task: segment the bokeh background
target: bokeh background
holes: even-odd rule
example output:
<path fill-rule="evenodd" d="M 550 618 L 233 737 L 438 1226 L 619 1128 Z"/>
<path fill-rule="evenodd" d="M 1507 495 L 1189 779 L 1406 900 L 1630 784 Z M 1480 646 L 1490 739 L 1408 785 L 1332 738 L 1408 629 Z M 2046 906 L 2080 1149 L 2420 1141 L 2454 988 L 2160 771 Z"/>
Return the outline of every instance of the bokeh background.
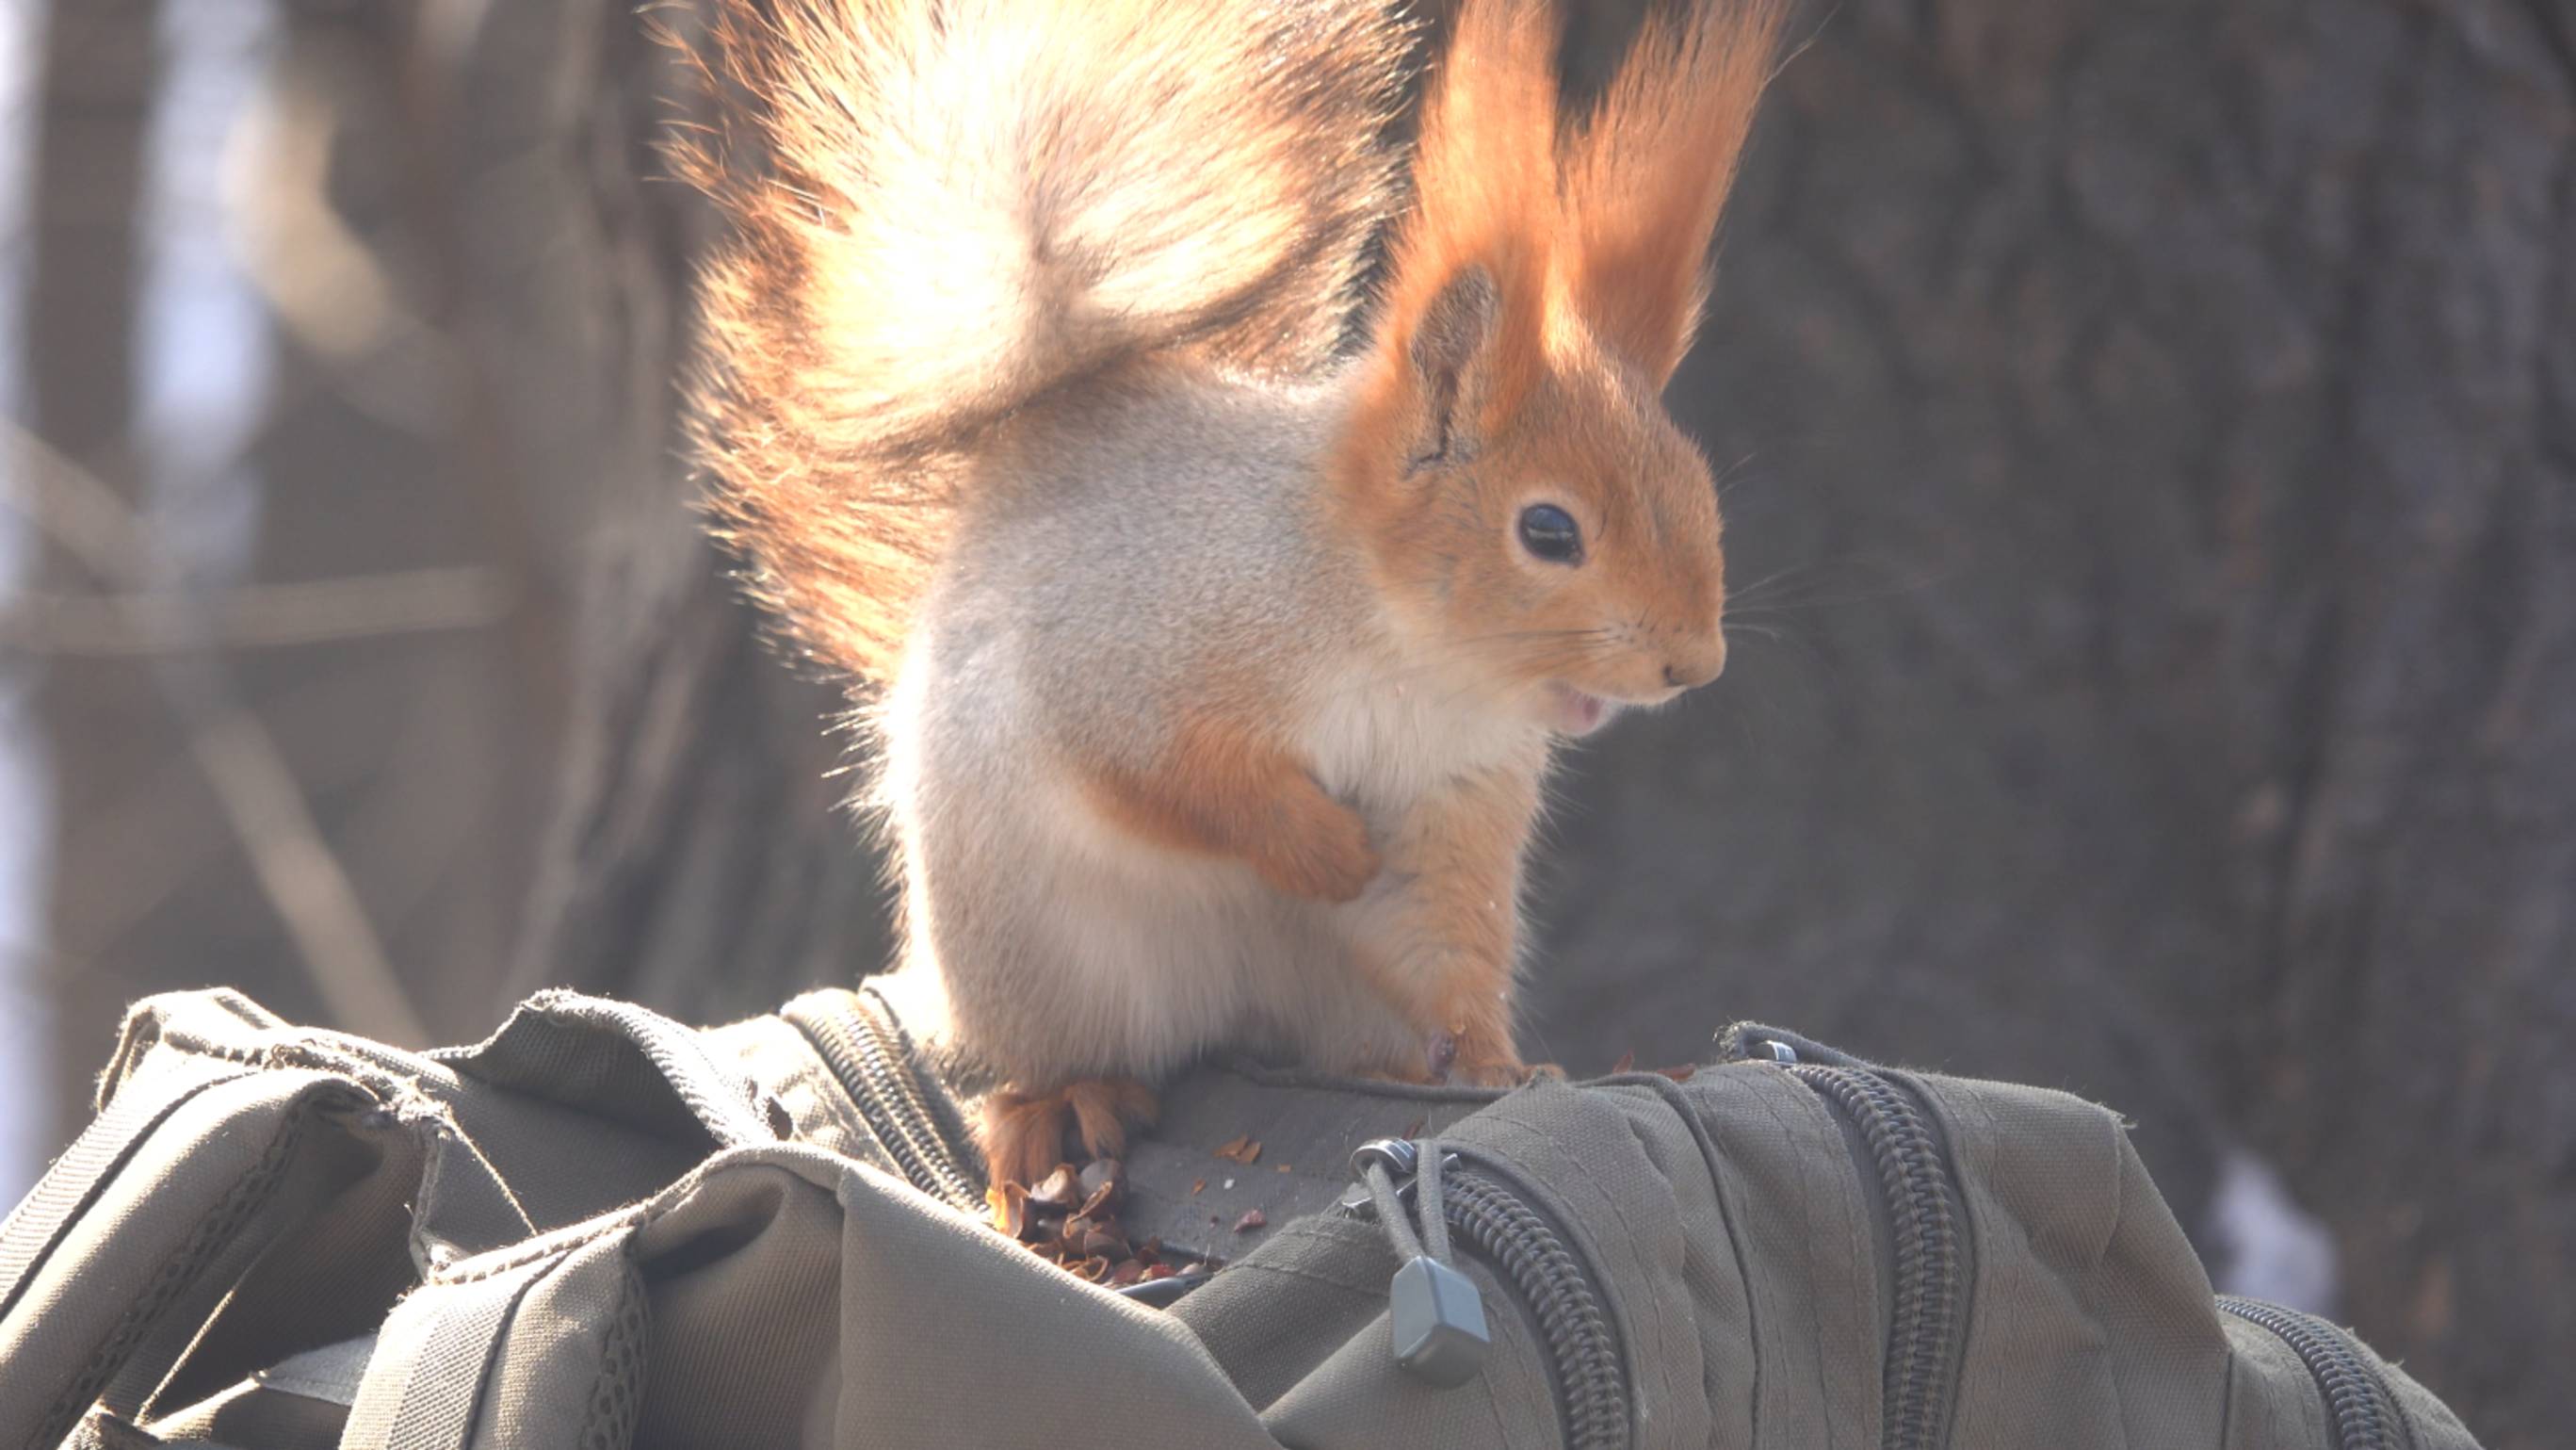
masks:
<path fill-rule="evenodd" d="M 1727 222 L 1715 313 L 1672 398 L 1725 474 L 1739 650 L 1723 684 L 1576 757 L 1541 878 L 1544 942 L 1528 1047 L 1580 1070 L 1695 1058 L 1725 1020 L 1758 1016 L 1891 1060 L 2060 1085 L 2117 1105 L 2221 1282 L 2333 1312 L 2448 1397 L 2492 1446 L 2558 1445 L 2576 1418 L 2576 510 L 2576 6 L 2550 0 L 1847 0 L 1806 18 Z M 629 0 L 0 0 L 0 1198 L 13 1197 L 76 1125 L 122 1004 L 146 992 L 230 982 L 288 1015 L 418 1043 L 477 1037 L 516 993 L 561 982 L 713 1021 L 879 966 L 886 951 L 876 867 L 842 814 L 836 694 L 769 650 L 690 515 L 673 409 L 704 215 L 656 170 L 656 136 L 703 105 Z M 1599 7 L 1572 54 L 1616 44 L 1616 4 Z M 689 0 L 650 17 L 685 34 Z"/>

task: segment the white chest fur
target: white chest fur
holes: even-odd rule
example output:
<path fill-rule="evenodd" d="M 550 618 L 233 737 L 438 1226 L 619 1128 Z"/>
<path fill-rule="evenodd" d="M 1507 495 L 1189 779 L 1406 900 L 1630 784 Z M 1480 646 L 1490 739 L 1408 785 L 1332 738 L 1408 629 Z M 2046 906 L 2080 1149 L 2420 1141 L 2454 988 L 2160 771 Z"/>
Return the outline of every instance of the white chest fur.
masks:
<path fill-rule="evenodd" d="M 1310 706 L 1303 744 L 1327 793 L 1381 810 L 1401 810 L 1455 776 L 1528 756 L 1545 748 L 1543 728 L 1478 687 L 1432 671 L 1363 667 L 1344 670 L 1321 682 Z"/>

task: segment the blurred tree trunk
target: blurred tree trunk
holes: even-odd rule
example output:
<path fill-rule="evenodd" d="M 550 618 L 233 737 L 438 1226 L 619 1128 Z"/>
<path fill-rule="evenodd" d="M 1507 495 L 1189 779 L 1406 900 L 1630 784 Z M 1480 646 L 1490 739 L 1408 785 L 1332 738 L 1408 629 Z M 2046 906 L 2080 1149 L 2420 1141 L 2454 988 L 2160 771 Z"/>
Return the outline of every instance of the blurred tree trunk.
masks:
<path fill-rule="evenodd" d="M 499 315 L 547 305 L 548 287 L 586 287 L 589 321 L 564 332 L 554 358 L 511 360 L 528 388 L 503 394 L 526 401 L 552 376 L 593 377 L 607 393 L 587 432 L 552 421 L 567 463 L 590 474 L 576 507 L 591 521 L 572 624 L 569 729 L 550 789 L 554 817 L 543 842 L 511 990 L 556 983 L 646 1001 L 694 1021 L 766 1011 L 805 985 L 849 981 L 883 960 L 884 927 L 874 865 L 838 805 L 838 745 L 824 734 L 838 698 L 764 646 L 755 613 L 735 597 L 722 560 L 699 532 L 675 413 L 686 335 L 688 259 L 707 227 L 691 193 L 660 178 L 656 149 L 668 124 L 703 105 L 657 31 L 685 38 L 690 13 L 674 6 L 645 15 L 619 0 L 563 0 L 550 30 L 571 50 L 556 67 L 565 231 L 580 241 L 561 255 L 558 270 L 509 283 Z"/>
<path fill-rule="evenodd" d="M 1686 1018 L 1701 1000 L 1788 1017 L 1869 1051 L 2068 1084 L 2137 1115 L 2142 1147 L 2171 1184 L 2179 1103 L 2197 1098 L 2274 1160 L 2341 1243 L 2347 1314 L 2504 1446 L 2556 1443 L 2576 1419 L 2576 1110 L 2576 443 L 2576 13 L 2557 3 L 2172 0 L 2151 7 L 1987 0 L 1928 5 L 1853 3 L 1787 72 L 1731 232 L 1708 342 L 1675 390 L 1727 460 L 1754 455 L 1731 519 L 1748 626 L 1780 625 L 1786 650 L 1754 638 L 1718 698 L 1599 753 L 1555 890 L 1560 957 L 1621 964 L 1629 990 L 1564 993 L 1561 1022 L 1581 1036 Z M 1764 613 L 1762 575 L 1815 565 L 1823 606 Z"/>
<path fill-rule="evenodd" d="M 90 472 L 130 506 L 141 507 L 143 481 L 127 435 L 137 404 L 136 325 L 140 268 L 134 220 L 143 190 L 148 113 L 159 70 L 153 4 L 88 4 L 57 0 L 42 27 L 26 323 L 30 426 L 62 454 Z M 178 944 L 121 930 L 129 853 L 172 782 L 143 776 L 136 763 L 177 759 L 180 741 L 146 674 L 93 659 L 52 661 L 38 697 L 39 717 L 49 736 L 54 795 L 49 957 L 63 1023 L 112 1021 L 133 989 L 142 962 L 170 954 Z M 68 1129 L 86 1120 L 86 1081 L 98 1048 L 84 1037 L 66 1046 L 60 1068 L 59 1116 Z M 37 577 L 41 588 L 82 593 L 109 584 L 76 555 L 47 541 Z"/>

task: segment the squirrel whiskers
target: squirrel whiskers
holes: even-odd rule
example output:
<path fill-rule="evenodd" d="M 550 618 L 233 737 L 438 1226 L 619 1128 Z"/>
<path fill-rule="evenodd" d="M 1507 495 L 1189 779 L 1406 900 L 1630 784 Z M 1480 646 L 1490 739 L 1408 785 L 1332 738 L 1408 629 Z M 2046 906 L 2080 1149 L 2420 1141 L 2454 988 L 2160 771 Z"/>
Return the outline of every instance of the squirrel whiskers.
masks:
<path fill-rule="evenodd" d="M 1503 1084 L 1526 1074 L 1511 1037 L 1522 868 L 1553 743 L 1714 678 L 1725 661 L 1720 527 L 1709 470 L 1658 400 L 1699 316 L 1712 231 L 1775 49 L 1786 0 L 1658 4 L 1593 110 L 1562 115 L 1554 73 L 1561 17 L 1535 0 L 1463 0 L 1428 83 L 1406 204 L 1390 135 L 1415 36 L 1374 1 L 721 0 L 706 54 L 726 104 L 679 158 L 735 228 L 707 274 L 697 440 L 719 529 L 804 648 L 872 691 L 878 807 L 902 878 L 904 947 L 895 989 L 913 995 L 935 1049 L 986 1077 L 985 1146 L 997 1174 L 1034 1178 L 1059 1158 L 1067 1131 L 1104 1153 L 1153 1105 L 1145 1083 L 1210 1047 L 1237 1045 L 1334 1070 Z M 1344 356 L 1371 244 L 1392 238 L 1363 347 Z"/>

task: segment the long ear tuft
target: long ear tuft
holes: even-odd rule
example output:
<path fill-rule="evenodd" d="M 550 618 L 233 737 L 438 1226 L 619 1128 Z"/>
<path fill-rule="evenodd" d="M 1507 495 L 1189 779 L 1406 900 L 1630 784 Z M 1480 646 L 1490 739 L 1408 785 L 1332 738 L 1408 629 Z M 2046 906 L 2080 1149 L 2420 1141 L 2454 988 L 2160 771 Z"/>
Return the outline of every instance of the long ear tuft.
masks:
<path fill-rule="evenodd" d="M 1564 11 L 1545 0 L 1459 0 L 1449 43 L 1424 100 L 1414 166 L 1414 205 L 1391 245 L 1370 375 L 1351 429 L 1352 458 L 1407 462 L 1444 455 L 1453 441 L 1472 446 L 1507 420 L 1545 375 L 1552 354 L 1580 336 L 1662 385 L 1686 352 L 1705 296 L 1707 253 L 1793 0 L 1656 0 L 1590 116 L 1577 124 L 1562 117 L 1557 64 Z M 1475 300 L 1473 330 L 1451 327 L 1464 300 Z"/>
<path fill-rule="evenodd" d="M 1707 293 L 1707 252 L 1749 132 L 1755 105 L 1777 62 L 1778 39 L 1794 0 L 1667 0 L 1654 6 L 1590 120 L 1566 142 L 1564 193 L 1571 244 L 1561 250 L 1562 282 L 1599 343 L 1661 383 L 1669 378 L 1689 346 Z"/>
<path fill-rule="evenodd" d="M 1469 438 L 1512 410 L 1539 377 L 1557 212 L 1555 25 L 1551 7 L 1522 0 L 1469 0 L 1457 13 L 1451 39 L 1424 100 L 1413 172 L 1415 207 L 1392 243 L 1376 351 L 1381 366 L 1372 397 L 1384 426 L 1452 425 L 1444 410 L 1453 404 L 1467 412 L 1454 423 Z M 1473 300 L 1473 327 L 1459 308 Z"/>

